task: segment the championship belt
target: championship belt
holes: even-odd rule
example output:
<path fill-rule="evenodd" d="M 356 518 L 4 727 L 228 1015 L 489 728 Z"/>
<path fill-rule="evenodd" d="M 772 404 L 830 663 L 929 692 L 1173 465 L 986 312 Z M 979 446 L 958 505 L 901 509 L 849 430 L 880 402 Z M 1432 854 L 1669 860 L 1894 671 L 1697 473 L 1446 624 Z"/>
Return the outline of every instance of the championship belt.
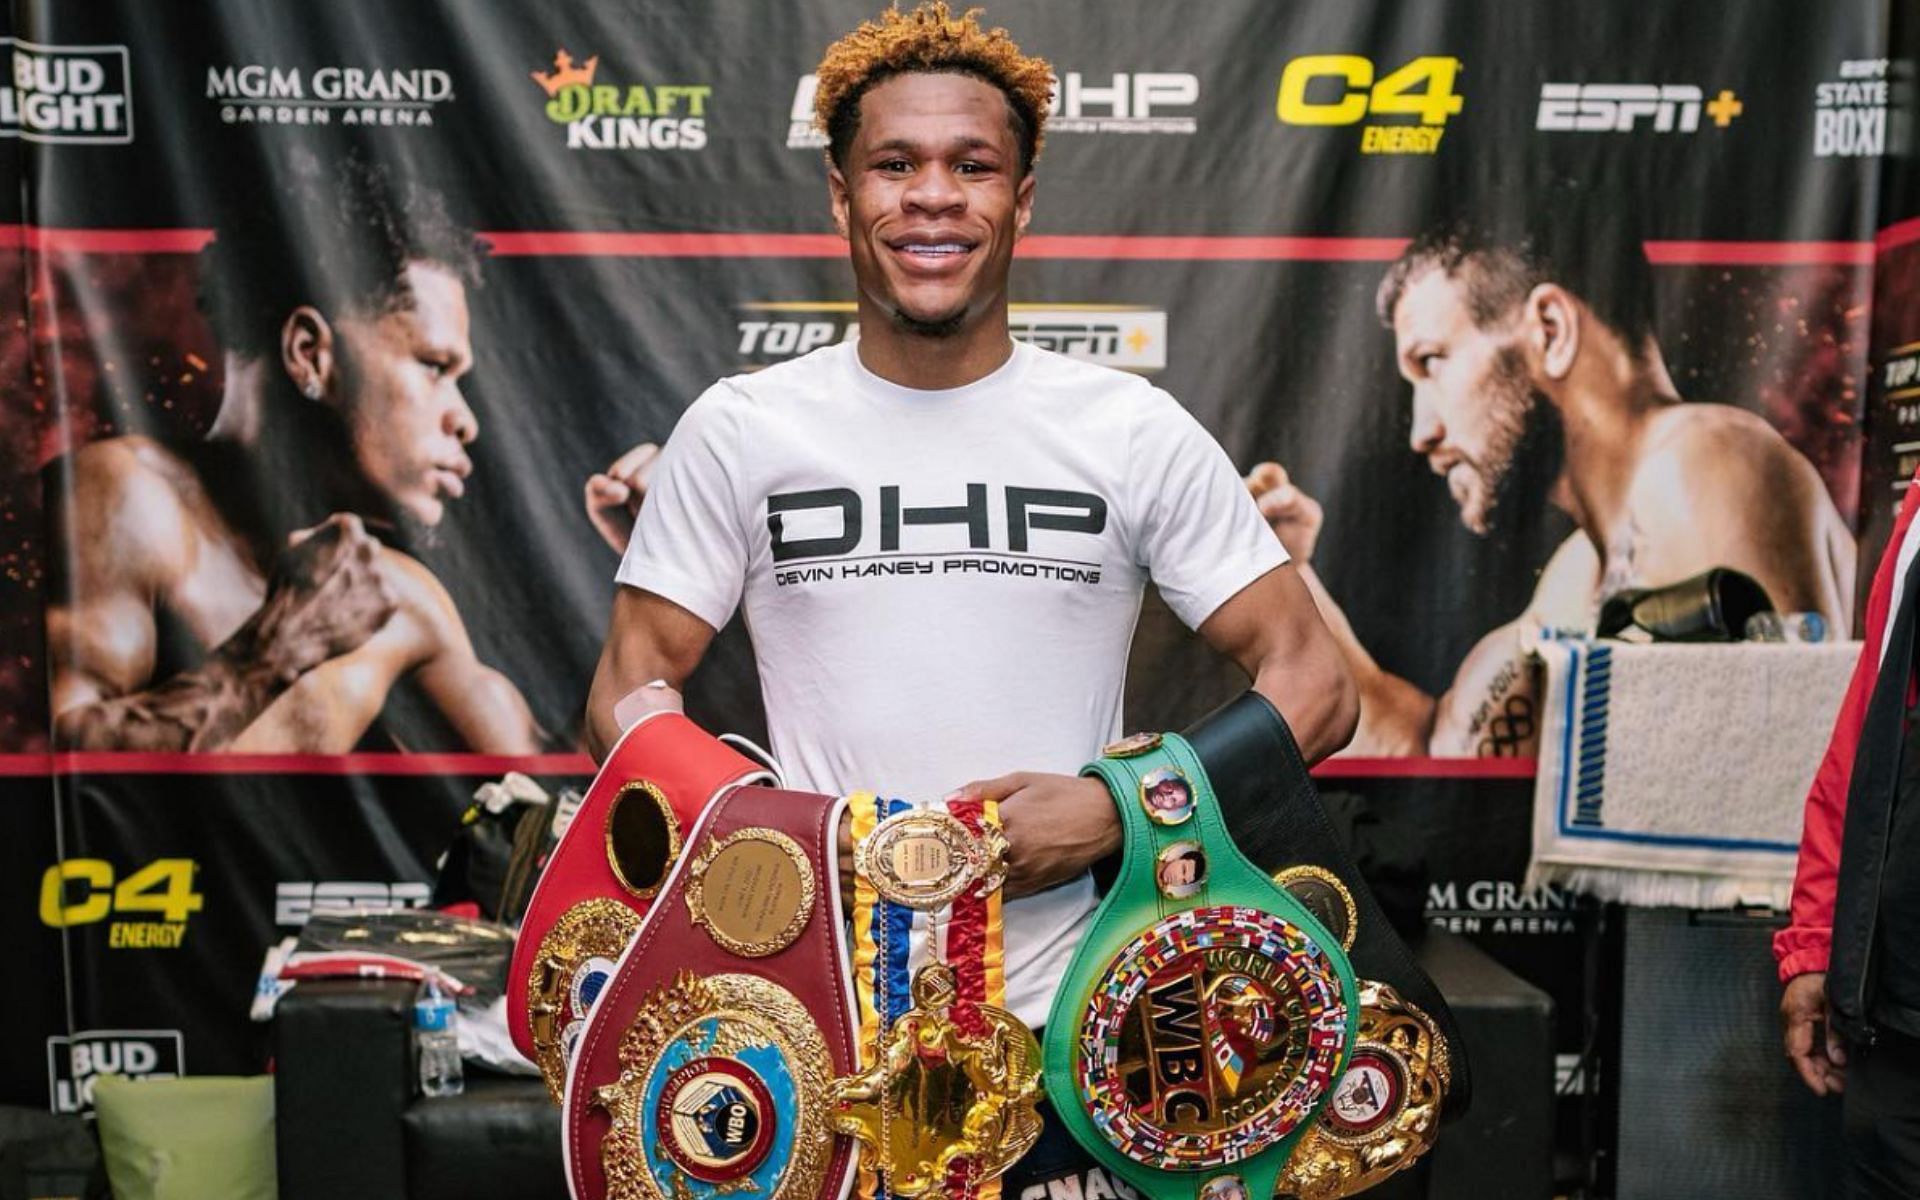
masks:
<path fill-rule="evenodd" d="M 1463 1043 L 1446 1000 L 1406 946 L 1364 882 L 1322 806 L 1296 743 L 1277 709 L 1251 691 L 1204 719 L 1187 736 L 1218 797 L 1237 814 L 1257 814 L 1242 821 L 1240 847 L 1337 935 L 1361 981 L 1362 1025 L 1347 1068 L 1325 1113 L 1291 1156 L 1275 1194 L 1305 1200 L 1335 1200 L 1372 1187 L 1430 1150 L 1441 1122 L 1467 1111 L 1471 1084 Z"/>
<path fill-rule="evenodd" d="M 508 1026 L 515 1046 L 538 1065 L 556 1105 L 562 1100 L 568 1061 L 594 1004 L 680 855 L 688 833 L 710 802 L 729 787 L 770 778 L 766 771 L 676 712 L 657 712 L 628 728 L 604 763 L 540 877 L 519 932 L 509 972 Z"/>
<path fill-rule="evenodd" d="M 1339 938 L 1301 902 L 1245 859 L 1229 837 L 1202 763 L 1182 737 L 1140 734 L 1107 748 L 1105 757 L 1083 769 L 1105 781 L 1121 814 L 1126 848 L 1119 875 L 1088 927 L 1049 1014 L 1045 1045 L 1046 1088 L 1063 1123 L 1083 1148 L 1150 1198 L 1268 1200 L 1289 1154 L 1313 1126 L 1345 1071 L 1360 1028 L 1361 996 Z"/>
<path fill-rule="evenodd" d="M 849 798 L 855 843 L 854 978 L 860 1013 L 860 1048 L 865 1070 L 835 1082 L 830 1092 L 837 1130 L 855 1136 L 862 1149 L 858 1190 L 863 1200 L 921 1197 L 930 1200 L 997 1200 L 1000 1177 L 1039 1139 L 1040 1047 L 1030 1030 L 1003 1007 L 1005 988 L 999 889 L 1004 879 L 1006 846 L 994 801 L 961 800 L 941 812 L 859 793 Z"/>
<path fill-rule="evenodd" d="M 563 1146 L 574 1200 L 699 1200 L 743 1193 L 761 1200 L 838 1200 L 851 1180 L 852 1143 L 833 1134 L 827 1091 L 833 1079 L 855 1069 L 853 1004 L 846 971 L 835 842 L 842 803 L 833 797 L 741 786 L 712 803 L 589 1019 L 567 1079 Z"/>

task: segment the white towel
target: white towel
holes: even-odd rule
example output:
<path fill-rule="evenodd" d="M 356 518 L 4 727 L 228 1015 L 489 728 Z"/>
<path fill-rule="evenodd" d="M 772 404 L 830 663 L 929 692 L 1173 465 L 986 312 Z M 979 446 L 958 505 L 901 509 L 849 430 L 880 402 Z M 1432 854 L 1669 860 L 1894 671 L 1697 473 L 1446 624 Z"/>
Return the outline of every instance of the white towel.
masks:
<path fill-rule="evenodd" d="M 1859 643 L 1824 644 L 1641 645 L 1565 639 L 1541 643 L 1545 708 L 1535 795 L 1533 853 L 1528 883 L 1550 882 L 1608 899 L 1641 905 L 1713 908 L 1756 903 L 1784 909 L 1789 899 L 1805 799 L 1859 651 Z"/>

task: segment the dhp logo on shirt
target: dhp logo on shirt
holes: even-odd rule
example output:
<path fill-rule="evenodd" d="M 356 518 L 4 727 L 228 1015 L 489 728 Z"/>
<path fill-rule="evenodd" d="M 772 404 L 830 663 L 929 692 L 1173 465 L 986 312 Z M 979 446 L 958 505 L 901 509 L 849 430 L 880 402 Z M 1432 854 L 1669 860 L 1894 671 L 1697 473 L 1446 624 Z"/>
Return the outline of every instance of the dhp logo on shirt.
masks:
<path fill-rule="evenodd" d="M 178 1078 L 183 1072 L 183 1034 L 173 1030 L 103 1030 L 82 1032 L 71 1037 L 53 1036 L 47 1039 L 48 1054 L 50 1111 L 69 1115 L 91 1110 L 94 1081 L 101 1075 L 112 1074 L 132 1079 Z"/>
<path fill-rule="evenodd" d="M 1030 548 L 1035 530 L 1097 537 L 1106 529 L 1107 502 L 1091 492 L 1003 485 L 1007 546 L 1001 551 L 994 546 L 988 483 L 967 483 L 964 505 L 903 507 L 900 485 L 882 485 L 878 490 L 878 552 L 859 555 L 856 561 L 776 572 L 778 586 L 881 575 L 942 575 L 970 572 L 1098 583 L 1100 563 L 1056 556 L 1042 557 Z M 862 495 L 852 488 L 836 487 L 775 494 L 767 498 L 767 520 L 774 563 L 850 558 L 863 545 L 868 521 Z M 967 530 L 967 551 L 945 552 L 905 550 L 901 543 L 907 527 L 960 526 Z M 1029 554 L 1035 561 L 1018 561 Z"/>

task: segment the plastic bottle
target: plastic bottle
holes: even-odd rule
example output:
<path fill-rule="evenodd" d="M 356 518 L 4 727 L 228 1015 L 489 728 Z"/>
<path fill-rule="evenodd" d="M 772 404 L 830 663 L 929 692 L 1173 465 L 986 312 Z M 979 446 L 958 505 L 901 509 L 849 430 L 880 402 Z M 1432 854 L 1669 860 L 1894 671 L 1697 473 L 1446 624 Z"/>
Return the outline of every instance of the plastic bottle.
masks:
<path fill-rule="evenodd" d="M 441 994 L 435 982 L 430 979 L 423 994 L 414 1005 L 414 1022 L 418 1051 L 419 1080 L 422 1092 L 429 1097 L 460 1095 L 464 1087 L 463 1065 L 458 1042 L 457 1019 L 453 1000 Z"/>

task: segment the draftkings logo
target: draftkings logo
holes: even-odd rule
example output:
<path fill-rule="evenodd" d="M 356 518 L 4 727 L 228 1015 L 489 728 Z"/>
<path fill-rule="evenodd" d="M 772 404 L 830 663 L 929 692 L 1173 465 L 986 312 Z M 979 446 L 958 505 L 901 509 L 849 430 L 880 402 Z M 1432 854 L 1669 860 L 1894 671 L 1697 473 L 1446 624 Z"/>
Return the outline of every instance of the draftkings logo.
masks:
<path fill-rule="evenodd" d="M 315 914 L 335 915 L 400 908 L 421 908 L 429 904 L 430 886 L 420 882 L 326 882 L 292 881 L 277 883 L 275 894 L 275 925 L 285 927 L 301 928 Z"/>
<path fill-rule="evenodd" d="M 1285 66 L 1279 85 L 1275 111 L 1280 124 L 1292 127 L 1360 127 L 1359 151 L 1366 155 L 1430 155 L 1438 153 L 1448 120 L 1462 111 L 1465 99 L 1454 90 L 1463 62 L 1448 56 L 1420 56 L 1385 74 L 1368 57 L 1343 54 L 1324 54 L 1295 58 Z"/>
<path fill-rule="evenodd" d="M 0 137 L 18 137 L 37 143 L 130 143 L 134 136 L 131 103 L 129 52 L 124 45 L 70 46 L 45 45 L 0 36 L 0 53 L 5 55 L 11 72 L 8 86 L 0 90 Z"/>
<path fill-rule="evenodd" d="M 1016 339 L 1083 360 L 1145 375 L 1166 368 L 1167 314 L 1159 310 L 1130 305 L 1011 304 L 1010 333 Z M 743 369 L 755 369 L 804 354 L 836 342 L 856 340 L 859 332 L 853 302 L 772 302 L 741 305 L 736 323 L 737 350 Z"/>
<path fill-rule="evenodd" d="M 596 54 L 578 63 L 564 47 L 555 54 L 551 70 L 532 70 L 529 77 L 546 95 L 545 113 L 550 121 L 565 128 L 569 150 L 628 150 L 699 151 L 708 144 L 706 118 L 712 87 L 704 84 L 611 83 L 599 79 L 600 57 Z"/>
<path fill-rule="evenodd" d="M 1732 90 L 1722 89 L 1710 100 L 1702 87 L 1690 84 L 1594 83 L 1548 83 L 1542 85 L 1536 117 L 1536 129 L 1549 132 L 1626 133 L 1647 130 L 1660 133 L 1694 133 L 1700 129 L 1703 115 L 1716 128 L 1725 130 L 1744 110 L 1744 104 Z"/>
<path fill-rule="evenodd" d="M 107 922 L 108 948 L 118 950 L 179 949 L 187 936 L 189 917 L 204 908 L 204 898 L 195 888 L 198 864 L 185 858 L 159 858 L 122 874 L 112 862 L 103 859 L 73 858 L 53 864 L 43 873 L 38 912 L 43 924 L 52 928 L 74 928 Z"/>
<path fill-rule="evenodd" d="M 375 68 L 328 66 L 310 70 L 253 63 L 208 66 L 205 92 L 207 100 L 216 104 L 222 121 L 229 124 L 415 127 L 433 127 L 435 107 L 454 101 L 453 81 L 448 71 L 430 68 Z"/>
<path fill-rule="evenodd" d="M 1048 135 L 1089 133 L 1102 134 L 1160 134 L 1191 135 L 1197 131 L 1197 120 L 1190 110 L 1197 104 L 1200 92 L 1199 76 L 1188 73 L 1130 71 L 1099 74 L 1072 71 L 1056 73 L 1046 128 Z M 802 76 L 796 85 L 788 120 L 787 147 L 795 149 L 821 149 L 827 145 L 826 135 L 814 127 L 814 110 L 818 81 L 814 74 Z"/>
<path fill-rule="evenodd" d="M 1816 157 L 1877 157 L 1885 152 L 1887 116 L 1890 101 L 1889 60 L 1850 60 L 1840 64 L 1839 78 L 1816 84 L 1814 153 Z"/>
<path fill-rule="evenodd" d="M 91 1112 L 95 1080 L 102 1075 L 117 1075 L 134 1080 L 179 1078 L 184 1072 L 183 1034 L 176 1030 L 100 1030 L 47 1038 L 50 1111 L 63 1115 Z"/>

